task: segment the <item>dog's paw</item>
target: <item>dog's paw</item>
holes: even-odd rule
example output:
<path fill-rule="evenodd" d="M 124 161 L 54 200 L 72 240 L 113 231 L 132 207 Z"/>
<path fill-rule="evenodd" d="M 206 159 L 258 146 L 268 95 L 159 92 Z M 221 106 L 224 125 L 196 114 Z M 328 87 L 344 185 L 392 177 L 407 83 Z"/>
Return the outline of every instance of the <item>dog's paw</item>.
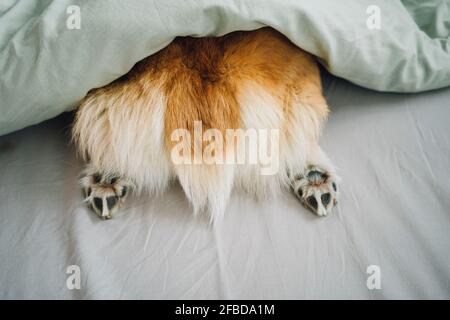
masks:
<path fill-rule="evenodd" d="M 80 183 L 84 192 L 85 200 L 90 208 L 102 219 L 110 219 L 117 210 L 123 203 L 131 187 L 131 184 L 120 178 L 114 175 L 109 174 L 91 173 L 87 173 L 80 179 Z"/>
<path fill-rule="evenodd" d="M 316 166 L 309 166 L 303 174 L 295 175 L 292 179 L 292 186 L 295 193 L 305 207 L 306 207 L 315 213 L 320 216 L 325 216 L 330 213 L 332 209 L 337 202 L 338 198 L 338 192 L 336 178 L 328 172 Z"/>

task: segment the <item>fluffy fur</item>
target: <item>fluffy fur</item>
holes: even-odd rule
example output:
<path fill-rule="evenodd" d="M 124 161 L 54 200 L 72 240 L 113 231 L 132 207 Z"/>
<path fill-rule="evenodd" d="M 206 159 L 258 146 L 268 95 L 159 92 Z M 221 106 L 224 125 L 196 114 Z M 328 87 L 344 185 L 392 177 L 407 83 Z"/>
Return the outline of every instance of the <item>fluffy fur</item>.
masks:
<path fill-rule="evenodd" d="M 321 194 L 330 192 L 335 204 L 336 192 L 334 171 L 330 162 L 317 144 L 322 122 L 327 116 L 328 108 L 322 92 L 319 70 L 313 57 L 297 47 L 281 34 L 269 28 L 248 32 L 236 32 L 217 38 L 176 38 L 168 47 L 136 64 L 129 73 L 105 87 L 92 90 L 82 102 L 77 112 L 73 130 L 73 138 L 83 156 L 90 161 L 87 172 L 113 175 L 131 182 L 137 191 L 161 192 L 174 180 L 178 180 L 196 212 L 207 210 L 215 221 L 223 215 L 232 189 L 236 187 L 258 197 L 276 194 L 282 189 L 292 187 L 308 207 L 315 206 L 304 199 L 318 190 L 308 191 L 300 177 L 308 176 L 308 168 L 315 165 L 324 177 L 320 187 L 329 188 L 316 196 L 319 201 Z M 203 130 L 214 128 L 224 133 L 226 129 L 279 129 L 279 171 L 274 175 L 268 176 L 260 175 L 260 164 L 231 165 L 227 164 L 174 164 L 171 160 L 171 152 L 175 144 L 171 138 L 175 129 L 186 129 L 193 134 L 195 121 L 202 121 Z M 83 188 L 88 188 L 91 180 L 84 178 Z M 324 204 L 322 214 L 328 212 L 330 205 Z M 203 141 L 194 141 L 201 148 L 205 148 Z M 313 211 L 320 213 L 320 203 Z M 329 191 L 331 182 L 335 185 Z"/>

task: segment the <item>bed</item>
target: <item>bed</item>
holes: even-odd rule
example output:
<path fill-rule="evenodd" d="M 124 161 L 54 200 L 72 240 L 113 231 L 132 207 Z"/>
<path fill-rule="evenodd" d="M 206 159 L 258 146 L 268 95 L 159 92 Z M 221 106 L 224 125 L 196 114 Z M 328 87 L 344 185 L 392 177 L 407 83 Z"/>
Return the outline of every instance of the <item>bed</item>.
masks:
<path fill-rule="evenodd" d="M 77 177 L 83 165 L 70 142 L 69 132 L 72 114 L 66 113 L 54 119 L 0 137 L 0 299 L 333 299 L 450 299 L 450 88 L 416 94 L 381 93 L 362 88 L 323 72 L 324 91 L 332 111 L 321 140 L 322 145 L 338 167 L 342 180 L 340 201 L 331 216 L 318 218 L 302 207 L 294 195 L 287 192 L 279 198 L 257 201 L 242 194 L 234 194 L 222 223 L 214 227 L 209 225 L 207 217 L 194 217 L 180 187 L 175 184 L 163 195 L 151 198 L 143 196 L 130 198 L 114 219 L 102 222 L 82 202 L 82 195 L 77 183 Z M 79 276 L 79 290 L 72 285 L 74 269 Z M 372 282 L 374 275 L 378 277 L 375 287 Z"/>

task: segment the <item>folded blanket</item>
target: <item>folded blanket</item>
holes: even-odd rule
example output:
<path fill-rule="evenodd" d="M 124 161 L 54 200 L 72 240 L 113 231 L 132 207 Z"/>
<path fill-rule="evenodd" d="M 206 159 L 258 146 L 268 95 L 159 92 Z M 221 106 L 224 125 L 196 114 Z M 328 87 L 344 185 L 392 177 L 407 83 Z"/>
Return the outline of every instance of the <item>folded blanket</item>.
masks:
<path fill-rule="evenodd" d="M 221 35 L 237 30 L 250 30 L 270 25 L 284 34 L 295 44 L 319 57 L 319 61 L 333 74 L 365 87 L 381 91 L 414 92 L 438 88 L 450 85 L 450 34 L 449 1 L 429 0 L 415 1 L 371 0 L 182 0 L 15 0 L 1 0 L 0 5 L 0 135 L 50 118 L 73 108 L 90 89 L 104 85 L 126 73 L 136 62 L 166 46 L 177 36 L 189 35 L 194 36 Z"/>

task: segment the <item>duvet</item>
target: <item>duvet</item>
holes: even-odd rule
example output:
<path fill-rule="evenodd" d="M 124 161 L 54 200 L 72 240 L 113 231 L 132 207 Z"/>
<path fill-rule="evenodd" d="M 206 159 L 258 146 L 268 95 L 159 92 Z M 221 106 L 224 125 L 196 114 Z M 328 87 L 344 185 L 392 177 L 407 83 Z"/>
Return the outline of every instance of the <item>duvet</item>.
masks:
<path fill-rule="evenodd" d="M 249 30 L 270 26 L 285 34 L 292 42 L 315 55 L 331 73 L 361 86 L 380 91 L 415 92 L 450 86 L 450 30 L 449 1 L 428 0 L 424 1 L 362 0 L 317 0 L 311 1 L 281 0 L 90 0 L 2 0 L 0 4 L 0 134 L 5 134 L 42 121 L 74 108 L 80 100 L 90 89 L 104 85 L 126 73 L 136 62 L 166 46 L 177 36 L 217 36 L 237 30 Z"/>

